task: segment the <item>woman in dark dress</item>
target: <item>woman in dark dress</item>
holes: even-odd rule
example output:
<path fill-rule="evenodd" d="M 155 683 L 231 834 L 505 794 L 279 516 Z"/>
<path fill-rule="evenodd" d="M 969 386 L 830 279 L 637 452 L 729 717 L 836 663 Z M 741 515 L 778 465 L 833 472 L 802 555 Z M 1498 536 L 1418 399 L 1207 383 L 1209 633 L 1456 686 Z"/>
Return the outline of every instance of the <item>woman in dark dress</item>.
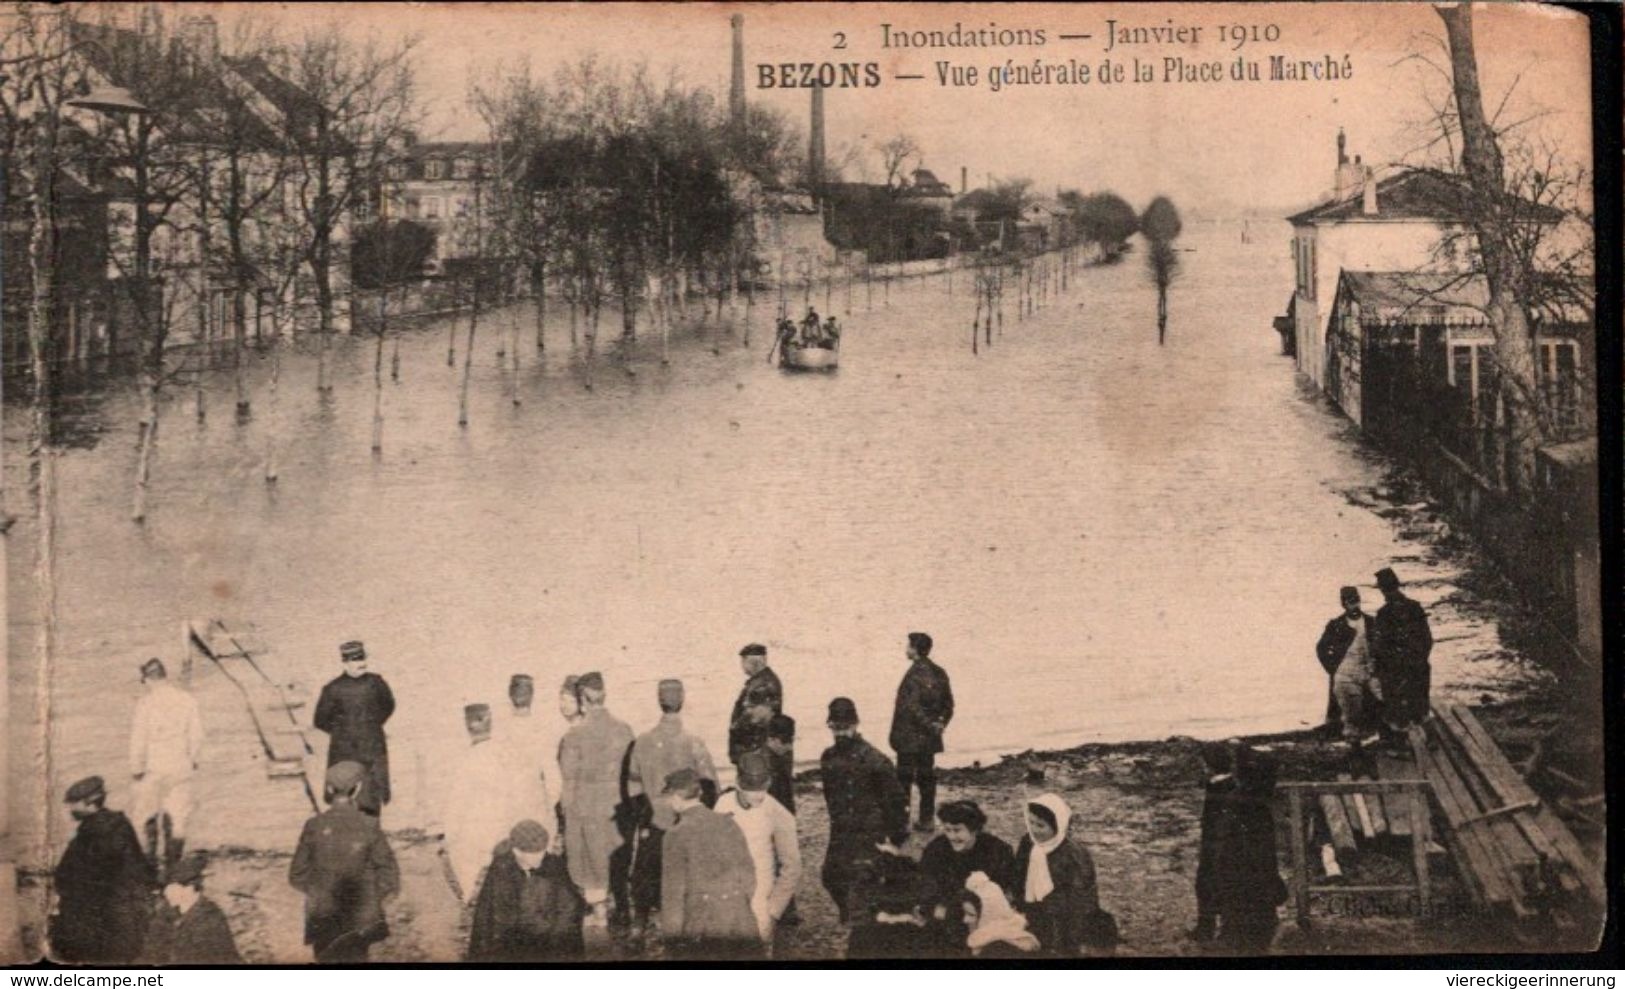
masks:
<path fill-rule="evenodd" d="M 1094 863 L 1087 850 L 1068 834 L 1072 811 L 1056 794 L 1044 794 L 1027 804 L 1028 835 L 1022 839 L 1016 854 L 1018 885 L 1016 906 L 1026 917 L 1047 955 L 1075 957 L 1083 953 L 1109 951 L 1117 942 L 1115 923 L 1110 914 L 1100 909 Z"/>
<path fill-rule="evenodd" d="M 1016 879 L 1015 854 L 1006 842 L 984 831 L 987 818 L 976 803 L 965 799 L 944 804 L 937 813 L 942 833 L 926 845 L 920 860 L 922 905 L 940 944 L 952 954 L 962 950 L 967 932 L 960 909 L 967 880 L 974 873 L 982 873 L 1001 888 L 1006 896 L 1014 895 Z"/>

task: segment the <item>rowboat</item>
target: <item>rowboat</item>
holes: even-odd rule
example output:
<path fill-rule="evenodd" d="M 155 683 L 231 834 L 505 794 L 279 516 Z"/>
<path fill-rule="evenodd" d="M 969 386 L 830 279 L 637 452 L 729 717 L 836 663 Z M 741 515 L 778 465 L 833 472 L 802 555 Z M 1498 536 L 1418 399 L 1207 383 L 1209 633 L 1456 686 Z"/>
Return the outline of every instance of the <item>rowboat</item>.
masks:
<path fill-rule="evenodd" d="M 810 371 L 833 370 L 838 366 L 839 342 L 832 348 L 806 347 L 786 342 L 781 346 L 780 361 L 780 368 L 788 370 L 805 370 Z"/>

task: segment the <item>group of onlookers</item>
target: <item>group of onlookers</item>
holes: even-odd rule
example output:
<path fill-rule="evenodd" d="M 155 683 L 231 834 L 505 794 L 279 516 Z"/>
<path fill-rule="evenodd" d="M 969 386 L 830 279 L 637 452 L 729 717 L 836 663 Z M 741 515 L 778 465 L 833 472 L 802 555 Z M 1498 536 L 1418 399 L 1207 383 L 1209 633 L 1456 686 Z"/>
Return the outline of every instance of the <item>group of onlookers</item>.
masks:
<path fill-rule="evenodd" d="M 1374 579 L 1385 602 L 1373 617 L 1364 612 L 1358 587 L 1346 586 L 1339 591 L 1343 613 L 1328 621 L 1316 647 L 1317 657 L 1330 678 L 1325 727 L 1357 749 L 1386 741 L 1390 745 L 1402 743 L 1405 730 L 1428 717 L 1431 670 L 1429 661 L 1433 640 L 1425 612 L 1419 604 L 1402 593 L 1400 579 L 1390 567 L 1377 572 Z"/>

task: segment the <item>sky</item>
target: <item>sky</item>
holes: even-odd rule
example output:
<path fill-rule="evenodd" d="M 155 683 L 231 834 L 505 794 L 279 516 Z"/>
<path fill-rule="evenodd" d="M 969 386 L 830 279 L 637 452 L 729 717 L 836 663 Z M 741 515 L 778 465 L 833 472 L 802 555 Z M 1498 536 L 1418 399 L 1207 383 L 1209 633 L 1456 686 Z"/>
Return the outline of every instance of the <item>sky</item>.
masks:
<path fill-rule="evenodd" d="M 848 178 L 878 180 L 882 173 L 874 146 L 900 132 L 918 139 L 926 166 L 957 187 L 963 167 L 973 187 L 989 178 L 1029 177 L 1042 192 L 1059 187 L 1117 191 L 1140 207 L 1154 195 L 1169 194 L 1189 212 L 1227 213 L 1243 209 L 1287 209 L 1314 201 L 1331 186 L 1338 127 L 1347 131 L 1349 151 L 1379 165 L 1415 156 L 1430 112 L 1424 93 L 1443 94 L 1445 77 L 1413 56 L 1420 51 L 1445 65 L 1442 22 L 1426 4 L 657 4 L 376 4 L 302 4 L 258 9 L 288 30 L 331 29 L 386 41 L 419 34 L 419 86 L 429 106 L 425 138 L 481 139 L 479 123 L 462 103 L 471 76 L 527 61 L 540 76 L 590 53 L 627 64 L 640 60 L 726 97 L 730 67 L 730 13 L 744 13 L 747 99 L 781 109 L 806 128 L 808 91 L 757 88 L 759 63 L 876 62 L 882 79 L 879 87 L 829 90 L 826 105 L 830 157 L 853 153 Z M 1492 113 L 1508 90 L 1507 116 L 1538 116 L 1528 127 L 1589 164 L 1591 127 L 1586 24 L 1577 14 L 1533 6 L 1497 5 L 1475 9 L 1475 37 L 1486 102 Z M 1351 64 L 1350 79 L 1320 81 L 1163 82 L 1164 58 L 1183 58 L 1189 65 L 1254 60 L 1267 78 L 1271 55 Z M 900 48 L 884 46 L 882 24 L 892 31 L 949 30 L 955 25 L 1045 32 L 1045 44 L 1007 47 Z M 987 87 L 989 68 L 1035 61 L 1087 64 L 1093 76 L 1088 84 Z M 1182 41 L 1108 44 L 1109 28 L 1186 28 Z M 1098 82 L 1099 67 L 1107 58 L 1127 68 L 1136 56 L 1156 73 L 1157 82 Z M 979 86 L 956 88 L 937 83 L 938 60 L 978 69 Z M 233 5 L 175 5 L 175 9 L 208 7 L 228 21 L 242 11 Z M 1220 26 L 1244 28 L 1245 45 L 1220 39 Z"/>

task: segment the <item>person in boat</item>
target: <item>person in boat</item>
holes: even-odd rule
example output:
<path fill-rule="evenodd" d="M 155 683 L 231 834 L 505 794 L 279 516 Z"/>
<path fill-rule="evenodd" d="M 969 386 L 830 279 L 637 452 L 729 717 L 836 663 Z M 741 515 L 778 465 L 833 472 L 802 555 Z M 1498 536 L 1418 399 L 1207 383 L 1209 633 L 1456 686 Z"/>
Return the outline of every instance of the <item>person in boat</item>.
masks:
<path fill-rule="evenodd" d="M 832 350 L 838 345 L 840 337 L 840 329 L 835 317 L 831 315 L 825 321 L 823 327 L 823 346 Z"/>
<path fill-rule="evenodd" d="M 809 306 L 801 324 L 801 341 L 804 346 L 820 346 L 822 342 L 822 321 L 815 309 Z"/>
<path fill-rule="evenodd" d="M 797 330 L 796 325 L 787 317 L 781 317 L 778 322 L 777 327 L 778 343 L 781 349 L 796 344 Z"/>

